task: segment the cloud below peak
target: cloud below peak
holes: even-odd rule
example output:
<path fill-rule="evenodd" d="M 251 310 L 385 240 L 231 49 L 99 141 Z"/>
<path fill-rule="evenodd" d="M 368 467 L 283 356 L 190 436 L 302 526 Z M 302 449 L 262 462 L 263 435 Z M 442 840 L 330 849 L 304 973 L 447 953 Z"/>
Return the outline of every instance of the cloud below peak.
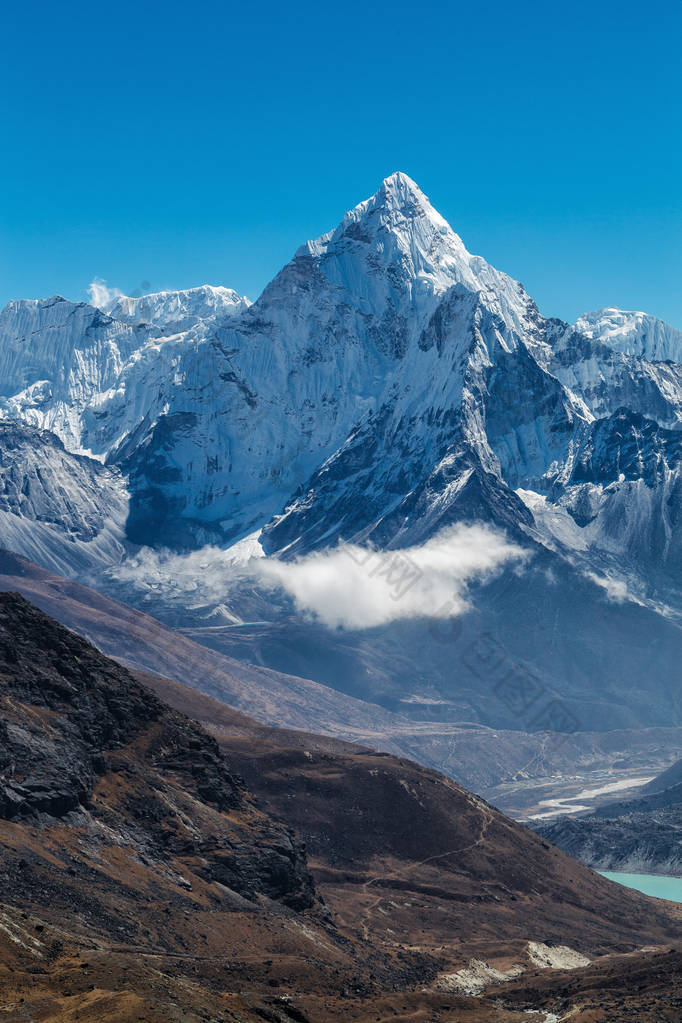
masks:
<path fill-rule="evenodd" d="M 467 589 L 470 583 L 489 577 L 506 564 L 525 561 L 529 552 L 508 540 L 504 534 L 483 525 L 458 525 L 445 529 L 421 546 L 398 550 L 375 550 L 347 544 L 325 551 L 312 553 L 293 562 L 284 562 L 277 559 L 259 559 L 255 569 L 263 582 L 280 587 L 292 597 L 298 611 L 321 622 L 331 628 L 364 629 L 413 618 L 453 618 L 469 609 Z"/>
<path fill-rule="evenodd" d="M 471 583 L 489 578 L 506 565 L 523 565 L 531 553 L 508 539 L 505 534 L 486 525 L 457 525 L 444 529 L 421 546 L 395 550 L 377 550 L 347 543 L 288 562 L 263 555 L 256 533 L 225 551 L 211 545 L 193 553 L 180 554 L 143 548 L 112 571 L 112 576 L 152 595 L 163 592 L 165 600 L 204 609 L 220 607 L 235 620 L 239 620 L 240 591 L 258 589 L 287 595 L 302 616 L 334 629 L 360 630 L 416 618 L 446 619 L 458 617 L 470 608 L 467 590 Z"/>

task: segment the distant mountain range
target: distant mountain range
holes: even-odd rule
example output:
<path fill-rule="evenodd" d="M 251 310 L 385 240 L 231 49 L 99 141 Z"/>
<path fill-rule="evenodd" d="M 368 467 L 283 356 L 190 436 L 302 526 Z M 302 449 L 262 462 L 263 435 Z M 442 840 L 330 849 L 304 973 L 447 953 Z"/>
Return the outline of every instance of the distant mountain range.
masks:
<path fill-rule="evenodd" d="M 54 298 L 10 303 L 0 316 L 0 544 L 146 610 L 222 652 L 319 683 L 409 718 L 531 731 L 569 732 L 682 724 L 679 663 L 682 652 L 682 333 L 648 315 L 609 309 L 583 315 L 574 325 L 543 317 L 522 286 L 469 252 L 412 180 L 400 172 L 386 179 L 375 196 L 350 210 L 336 229 L 301 248 L 253 304 L 223 287 L 108 300 L 101 308 Z"/>
<path fill-rule="evenodd" d="M 535 830 L 576 858 L 598 870 L 682 876 L 682 759 L 633 793 L 629 798 L 607 802 L 589 815 L 563 816 L 552 822 L 537 826 Z"/>

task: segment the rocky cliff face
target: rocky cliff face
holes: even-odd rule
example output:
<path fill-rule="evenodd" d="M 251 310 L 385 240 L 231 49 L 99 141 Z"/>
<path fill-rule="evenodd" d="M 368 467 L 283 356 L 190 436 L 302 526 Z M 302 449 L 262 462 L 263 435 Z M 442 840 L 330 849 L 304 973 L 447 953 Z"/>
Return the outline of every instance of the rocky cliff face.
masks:
<path fill-rule="evenodd" d="M 202 877 L 221 882 L 250 900 L 261 894 L 302 909 L 313 904 L 314 892 L 302 850 L 287 831 L 256 812 L 240 779 L 234 775 L 213 740 L 194 723 L 163 705 L 127 673 L 79 638 L 51 621 L 16 594 L 0 593 L 0 729 L 3 741 L 0 756 L 0 815 L 5 821 L 25 822 L 39 829 L 61 826 L 84 831 L 96 846 L 98 836 L 127 845 L 139 859 L 156 862 L 160 869 L 172 869 L 173 860 L 184 855 L 197 856 Z"/>
<path fill-rule="evenodd" d="M 675 876 L 682 876 L 682 805 L 663 809 L 642 809 L 619 813 L 617 808 L 593 816 L 576 819 L 564 818 L 550 825 L 537 829 L 545 838 L 573 857 L 597 870 Z"/>

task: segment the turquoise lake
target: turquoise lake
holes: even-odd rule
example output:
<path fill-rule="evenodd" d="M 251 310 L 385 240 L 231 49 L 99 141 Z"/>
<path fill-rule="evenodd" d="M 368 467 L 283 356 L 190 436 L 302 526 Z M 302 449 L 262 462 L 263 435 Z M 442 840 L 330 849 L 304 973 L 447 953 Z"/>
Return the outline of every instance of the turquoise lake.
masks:
<path fill-rule="evenodd" d="M 601 875 L 611 880 L 639 891 L 647 895 L 682 903 L 682 878 L 668 876 L 599 871 Z"/>

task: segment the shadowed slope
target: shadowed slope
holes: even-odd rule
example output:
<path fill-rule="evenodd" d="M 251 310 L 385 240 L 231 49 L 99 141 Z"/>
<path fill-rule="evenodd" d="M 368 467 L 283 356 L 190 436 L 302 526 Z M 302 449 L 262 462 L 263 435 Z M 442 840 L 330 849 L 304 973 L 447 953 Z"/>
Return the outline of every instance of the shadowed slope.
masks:
<path fill-rule="evenodd" d="M 681 912 L 605 882 L 444 777 L 400 759 L 329 739 L 267 728 L 180 684 L 147 677 L 157 694 L 15 594 L 0 594 L 0 726 L 4 732 L 0 775 L 0 881 L 0 1001 L 10 1020 L 200 1021 L 205 1020 L 291 1022 L 403 1018 L 426 1022 L 442 1011 L 445 1019 L 485 1023 L 522 1020 L 526 1004 L 543 1004 L 532 987 L 522 1007 L 502 1010 L 488 998 L 468 999 L 448 988 L 448 979 L 482 953 L 496 966 L 529 972 L 529 942 L 570 943 L 582 956 L 630 949 L 682 935 Z M 199 724 L 169 708 L 159 695 L 209 724 L 224 752 Z M 311 875 L 292 822 L 310 844 Z M 234 769 L 244 772 L 259 796 L 256 804 Z"/>

